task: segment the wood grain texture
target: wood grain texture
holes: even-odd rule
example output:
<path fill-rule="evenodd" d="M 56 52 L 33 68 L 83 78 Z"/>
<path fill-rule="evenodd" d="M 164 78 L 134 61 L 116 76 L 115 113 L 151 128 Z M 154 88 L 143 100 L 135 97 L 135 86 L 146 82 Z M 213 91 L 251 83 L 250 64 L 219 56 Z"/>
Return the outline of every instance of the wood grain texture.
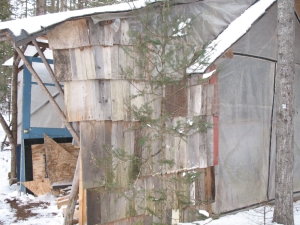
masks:
<path fill-rule="evenodd" d="M 77 121 L 106 120 L 110 120 L 112 115 L 111 114 L 111 89 L 109 80 L 87 80 L 87 81 L 65 82 L 65 102 L 67 110 L 67 117 L 68 121 Z"/>
<path fill-rule="evenodd" d="M 57 81 L 62 82 L 73 80 L 72 79 L 71 61 L 70 56 L 69 49 L 60 49 L 58 50 L 54 49 L 53 52 L 53 57 L 55 66 L 54 69 L 54 73 L 57 80 Z"/>
<path fill-rule="evenodd" d="M 94 57 L 96 73 L 96 78 L 99 79 L 110 79 L 112 75 L 112 68 L 114 67 L 118 67 L 117 61 L 116 62 L 112 62 L 112 58 L 111 53 L 112 55 L 112 50 L 116 48 L 117 47 L 109 47 L 97 46 L 93 46 Z"/>
<path fill-rule="evenodd" d="M 101 223 L 101 200 L 100 191 L 99 191 L 95 189 L 87 189 L 87 224 L 96 224 Z"/>
<path fill-rule="evenodd" d="M 111 148 L 111 135 L 112 125 L 111 121 L 91 122 L 84 121 L 86 122 L 81 122 L 81 133 L 82 171 L 84 175 L 82 180 L 82 184 L 84 189 L 92 188 L 101 186 L 105 184 L 106 180 L 110 180 L 113 178 L 111 172 L 112 163 L 111 162 L 111 157 L 109 151 Z"/>
<path fill-rule="evenodd" d="M 48 32 L 47 36 L 49 41 L 49 45 L 50 49 L 63 49 L 78 48 L 86 46 L 90 46 L 90 43 L 88 33 L 88 28 L 87 24 L 86 19 L 77 19 L 79 20 L 67 21 L 65 22 L 55 28 L 49 32 Z"/>
<path fill-rule="evenodd" d="M 94 56 L 94 52 L 91 46 L 87 47 L 86 47 L 70 49 L 71 62 L 72 74 L 72 80 L 80 80 L 95 79 L 96 77 L 95 65 Z"/>
<path fill-rule="evenodd" d="M 43 178 L 45 179 L 37 179 L 33 181 L 22 182 L 23 185 L 31 191 L 37 196 L 44 195 L 51 192 L 52 188 L 50 182 L 48 178 Z"/>
<path fill-rule="evenodd" d="M 73 180 L 74 173 L 76 166 L 77 158 L 71 154 L 54 141 L 49 137 L 46 135 L 44 135 L 45 151 L 46 152 L 47 170 L 49 178 L 51 184 L 56 183 L 63 183 L 72 182 Z"/>
<path fill-rule="evenodd" d="M 95 25 L 91 18 L 88 20 L 89 32 L 90 30 L 89 34 L 91 45 L 100 46 L 98 45 L 105 46 L 112 46 L 118 44 L 120 44 L 121 34 L 121 27 L 116 33 L 110 26 L 110 24 L 105 24 L 100 22 L 96 24 Z"/>
<path fill-rule="evenodd" d="M 32 158 L 33 176 L 33 180 L 43 179 L 46 178 L 45 161 L 45 156 L 46 158 L 45 152 L 45 148 L 44 144 L 36 144 L 38 145 L 33 145 L 31 146 L 32 152 Z"/>

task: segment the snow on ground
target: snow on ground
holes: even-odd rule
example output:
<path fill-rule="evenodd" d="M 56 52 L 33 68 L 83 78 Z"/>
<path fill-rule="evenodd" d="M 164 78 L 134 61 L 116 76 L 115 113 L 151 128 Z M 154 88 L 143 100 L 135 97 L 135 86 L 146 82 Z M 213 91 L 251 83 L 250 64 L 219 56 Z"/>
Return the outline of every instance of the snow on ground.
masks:
<path fill-rule="evenodd" d="M 19 186 L 15 184 L 16 185 L 9 186 L 8 178 L 8 174 L 10 166 L 10 150 L 5 150 L 0 153 L 0 225 L 41 225 L 45 224 L 50 225 L 63 225 L 62 211 L 58 210 L 55 201 L 55 196 L 47 195 L 39 197 L 35 197 L 31 195 L 20 195 L 19 190 Z M 267 206 L 248 210 L 231 215 L 223 216 L 217 219 L 212 220 L 211 218 L 207 218 L 206 220 L 198 221 L 191 223 L 179 223 L 182 225 L 203 225 L 207 224 L 212 225 L 264 225 L 262 224 L 270 225 L 276 223 L 272 223 L 273 207 L 267 205 Z M 300 201 L 294 203 L 294 211 L 295 225 L 300 225 Z M 203 210 L 199 211 L 203 215 L 207 215 Z"/>
<path fill-rule="evenodd" d="M 41 225 L 45 224 L 50 225 L 59 225 L 63 224 L 62 212 L 56 208 L 55 196 L 47 195 L 36 197 L 29 195 L 24 194 L 20 195 L 19 186 L 16 184 L 9 186 L 8 175 L 9 170 L 10 172 L 10 151 L 6 150 L 0 152 L 0 225 Z"/>

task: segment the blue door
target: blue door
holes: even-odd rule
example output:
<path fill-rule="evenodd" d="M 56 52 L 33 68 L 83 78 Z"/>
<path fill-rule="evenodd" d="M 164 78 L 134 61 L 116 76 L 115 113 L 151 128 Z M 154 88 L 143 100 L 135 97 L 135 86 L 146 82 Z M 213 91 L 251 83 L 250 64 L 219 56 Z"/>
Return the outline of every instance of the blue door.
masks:
<path fill-rule="evenodd" d="M 42 98 L 46 99 L 46 104 L 48 104 L 44 93 L 41 94 L 41 96 L 36 96 L 32 95 L 33 93 L 33 88 L 39 88 L 37 83 L 32 79 L 32 76 L 27 67 L 24 64 L 23 79 L 23 90 L 22 111 L 22 115 L 21 148 L 20 171 L 20 182 L 26 181 L 25 169 L 29 167 L 32 168 L 32 165 L 26 165 L 25 160 L 25 140 L 32 139 L 36 139 L 43 138 L 45 133 L 52 138 L 68 138 L 72 137 L 67 128 L 51 128 L 43 126 L 42 127 L 34 126 L 32 124 L 33 113 L 35 113 L 31 108 L 33 99 L 37 99 Z M 41 68 L 44 64 L 40 58 L 32 57 L 27 57 L 28 61 L 33 65 L 34 64 L 37 68 Z M 55 86 L 53 83 L 48 81 L 46 82 L 43 81 L 47 88 L 54 88 Z M 53 119 L 57 120 L 57 117 L 53 118 L 52 119 L 51 115 L 46 118 L 40 117 L 41 121 L 39 122 L 44 122 L 41 120 L 49 120 Z M 21 184 L 21 192 L 25 192 L 25 187 Z M 48 60 L 49 64 L 53 64 L 53 60 Z M 39 74 L 37 70 L 35 69 L 37 72 Z"/>

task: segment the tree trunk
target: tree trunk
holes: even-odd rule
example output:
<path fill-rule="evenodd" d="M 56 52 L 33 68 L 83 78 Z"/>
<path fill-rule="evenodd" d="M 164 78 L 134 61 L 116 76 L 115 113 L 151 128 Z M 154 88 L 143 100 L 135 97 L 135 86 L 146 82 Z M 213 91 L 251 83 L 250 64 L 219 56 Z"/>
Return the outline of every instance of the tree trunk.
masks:
<path fill-rule="evenodd" d="M 84 0 L 78 0 L 78 6 L 77 4 L 78 9 L 83 9 L 83 2 L 82 1 Z"/>
<path fill-rule="evenodd" d="M 44 15 L 46 11 L 45 8 L 45 0 L 36 0 L 36 16 L 40 15 Z"/>
<path fill-rule="evenodd" d="M 11 142 L 10 140 L 11 146 L 11 168 L 10 185 L 11 185 L 16 182 L 17 175 L 16 172 L 16 158 L 17 138 L 17 124 L 18 110 L 17 105 L 18 77 L 18 67 L 20 60 L 16 51 L 14 51 L 14 58 L 12 76 L 12 84 L 11 88 L 12 88 L 11 92 L 12 96 L 11 95 L 12 105 L 12 115 L 11 122 L 12 128 L 11 128 L 13 140 Z"/>
<path fill-rule="evenodd" d="M 60 12 L 67 11 L 67 0 L 60 0 Z"/>
<path fill-rule="evenodd" d="M 293 49 L 295 32 L 294 27 L 294 0 L 277 0 L 278 14 L 278 21 L 277 25 L 278 33 L 278 58 L 276 74 L 276 149 L 275 178 L 275 206 L 273 218 L 273 221 L 280 224 L 290 225 L 294 225 L 293 208 L 293 176 L 294 154 L 294 127 L 293 123 L 294 109 L 294 84 L 295 76 L 294 53 Z"/>

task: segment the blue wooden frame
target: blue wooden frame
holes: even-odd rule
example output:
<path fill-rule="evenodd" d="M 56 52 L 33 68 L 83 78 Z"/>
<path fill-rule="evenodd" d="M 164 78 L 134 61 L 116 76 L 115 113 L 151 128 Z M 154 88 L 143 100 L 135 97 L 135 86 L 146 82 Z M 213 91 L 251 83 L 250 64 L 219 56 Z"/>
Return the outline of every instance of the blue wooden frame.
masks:
<path fill-rule="evenodd" d="M 24 139 L 32 139 L 43 138 L 45 133 L 50 137 L 54 138 L 65 137 L 72 137 L 69 131 L 65 128 L 55 128 L 33 127 L 30 126 L 31 102 L 31 85 L 37 85 L 37 83 L 32 81 L 32 76 L 25 64 L 24 66 L 23 75 L 23 91 L 22 118 L 21 145 L 20 174 L 21 192 L 25 192 L 26 189 L 22 182 L 26 181 L 25 172 L 26 167 L 25 162 L 25 150 Z M 30 64 L 34 63 L 32 62 L 43 63 L 40 58 L 32 57 L 26 57 Z M 50 83 L 43 83 L 47 86 L 54 86 L 54 84 Z M 48 60 L 49 64 L 53 64 L 53 60 Z"/>

